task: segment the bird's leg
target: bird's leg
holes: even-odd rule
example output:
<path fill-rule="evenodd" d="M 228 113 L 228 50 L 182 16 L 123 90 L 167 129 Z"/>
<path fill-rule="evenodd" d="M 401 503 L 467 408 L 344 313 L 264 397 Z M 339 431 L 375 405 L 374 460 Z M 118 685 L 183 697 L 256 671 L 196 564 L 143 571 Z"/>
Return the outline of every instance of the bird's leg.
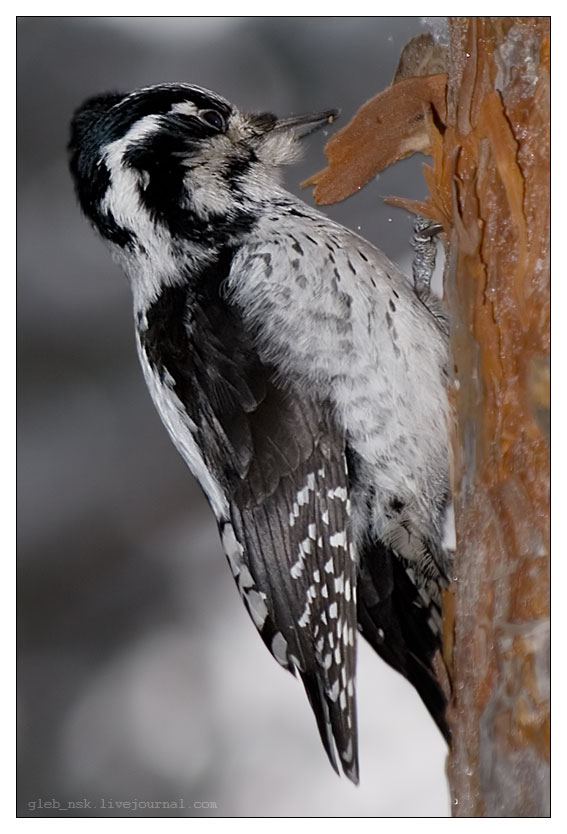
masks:
<path fill-rule="evenodd" d="M 437 241 L 436 237 L 442 230 L 442 226 L 428 218 L 418 215 L 415 219 L 413 226 L 413 235 L 411 241 L 414 252 L 412 271 L 415 292 L 422 301 L 426 302 L 429 298 L 431 290 L 430 285 L 436 262 Z"/>

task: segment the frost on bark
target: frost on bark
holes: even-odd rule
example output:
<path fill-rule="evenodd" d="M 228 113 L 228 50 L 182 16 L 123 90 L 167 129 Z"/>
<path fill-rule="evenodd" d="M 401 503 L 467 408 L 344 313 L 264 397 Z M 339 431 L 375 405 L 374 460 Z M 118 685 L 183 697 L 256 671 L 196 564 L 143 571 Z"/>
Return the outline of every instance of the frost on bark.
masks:
<path fill-rule="evenodd" d="M 362 107 L 351 123 L 333 137 L 327 149 L 330 167 L 311 178 L 318 202 L 331 202 L 357 190 L 380 169 L 415 150 L 431 154 L 432 165 L 423 167 L 430 194 L 426 201 L 391 200 L 443 223 L 446 256 L 445 293 L 451 319 L 455 419 L 453 483 L 457 540 L 452 586 L 444 602 L 445 641 L 444 655 L 453 688 L 449 716 L 454 738 L 448 765 L 454 816 L 545 816 L 549 814 L 549 136 L 550 23 L 548 18 L 452 18 L 436 42 L 424 35 L 414 40 L 409 63 L 402 60 L 392 86 Z M 382 125 L 388 116 L 387 142 L 381 140 Z"/>

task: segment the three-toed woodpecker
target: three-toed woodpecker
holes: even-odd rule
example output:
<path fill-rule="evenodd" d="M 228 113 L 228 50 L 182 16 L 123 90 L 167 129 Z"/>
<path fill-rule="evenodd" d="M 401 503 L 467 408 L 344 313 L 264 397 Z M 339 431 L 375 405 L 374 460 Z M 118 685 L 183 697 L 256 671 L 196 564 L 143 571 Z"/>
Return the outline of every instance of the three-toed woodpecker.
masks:
<path fill-rule="evenodd" d="M 335 748 L 344 771 L 355 782 L 358 778 L 355 685 L 356 638 L 359 630 L 386 662 L 412 682 L 446 737 L 445 700 L 431 665 L 440 645 L 440 593 L 447 581 L 448 559 L 442 543 L 443 520 L 448 500 L 449 410 L 447 394 L 447 325 L 439 305 L 416 292 L 394 264 L 368 242 L 295 198 L 278 184 L 278 167 L 297 158 L 298 137 L 332 120 L 335 110 L 281 120 L 269 113 L 245 114 L 211 91 L 187 84 L 164 84 L 125 94 L 107 94 L 88 100 L 74 115 L 70 145 L 71 168 L 82 209 L 127 271 L 133 293 L 138 353 L 150 393 L 172 440 L 204 490 L 218 523 L 222 542 L 242 598 L 264 642 L 279 663 L 302 679 L 328 756 L 337 771 Z"/>

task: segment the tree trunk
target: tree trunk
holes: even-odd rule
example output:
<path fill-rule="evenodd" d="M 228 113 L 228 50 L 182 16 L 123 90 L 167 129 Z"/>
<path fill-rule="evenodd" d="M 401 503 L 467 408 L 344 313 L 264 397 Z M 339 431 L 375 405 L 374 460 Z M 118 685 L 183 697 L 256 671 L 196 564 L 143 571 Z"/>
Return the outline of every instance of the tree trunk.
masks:
<path fill-rule="evenodd" d="M 447 118 L 433 172 L 434 188 L 449 198 L 450 225 L 445 286 L 452 326 L 456 422 L 454 445 L 454 494 L 457 543 L 452 589 L 447 600 L 445 654 L 454 687 L 450 718 L 453 740 L 448 769 L 455 816 L 545 816 L 549 814 L 549 107 L 549 58 L 550 24 L 547 18 L 459 18 L 450 20 Z"/>

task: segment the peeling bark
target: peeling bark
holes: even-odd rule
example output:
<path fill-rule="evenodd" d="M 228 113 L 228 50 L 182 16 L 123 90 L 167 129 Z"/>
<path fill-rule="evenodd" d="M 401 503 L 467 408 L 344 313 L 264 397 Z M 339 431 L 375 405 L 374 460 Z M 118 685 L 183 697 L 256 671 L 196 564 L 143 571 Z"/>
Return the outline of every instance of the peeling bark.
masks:
<path fill-rule="evenodd" d="M 331 137 L 325 148 L 329 166 L 305 180 L 301 186 L 314 186 L 314 199 L 319 204 L 327 204 L 343 200 L 358 190 L 378 173 L 396 161 L 417 152 L 430 153 L 431 132 L 428 124 L 434 114 L 443 123 L 446 113 L 446 91 L 445 58 L 443 49 L 437 45 L 429 34 L 424 33 L 411 39 L 403 50 L 391 85 L 361 106 L 350 122 Z"/>
<path fill-rule="evenodd" d="M 371 99 L 362 106 L 348 125 L 332 137 L 327 144 L 325 152 L 329 160 L 329 167 L 307 179 L 302 185 L 314 185 L 314 199 L 320 204 L 340 201 L 362 187 L 378 172 L 398 160 L 419 151 L 427 152 L 429 148 L 429 137 L 424 118 L 424 105 L 436 108 L 444 118 L 446 81 L 444 73 L 434 76 L 403 78 Z M 380 134 L 380 143 L 375 142 L 377 130 Z M 359 148 L 366 148 L 362 154 Z"/>

